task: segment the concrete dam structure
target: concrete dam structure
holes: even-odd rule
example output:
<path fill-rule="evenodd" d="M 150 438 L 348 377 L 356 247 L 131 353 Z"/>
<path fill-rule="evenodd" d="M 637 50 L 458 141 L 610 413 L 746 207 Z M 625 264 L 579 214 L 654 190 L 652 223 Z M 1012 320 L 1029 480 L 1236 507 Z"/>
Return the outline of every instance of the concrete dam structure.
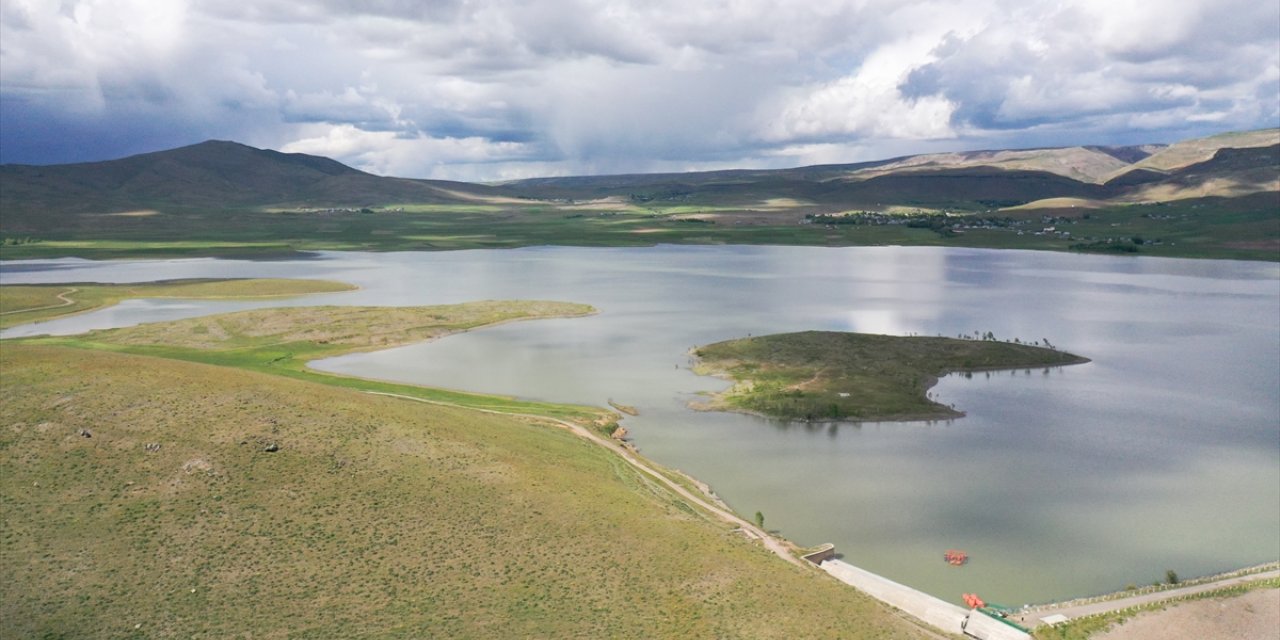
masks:
<path fill-rule="evenodd" d="M 819 567 L 837 579 L 858 589 L 933 626 L 950 633 L 959 633 L 982 640 L 1030 640 L 1029 634 L 1002 621 L 991 617 L 977 610 L 969 610 L 859 568 L 840 560 L 829 557 L 818 562 Z"/>

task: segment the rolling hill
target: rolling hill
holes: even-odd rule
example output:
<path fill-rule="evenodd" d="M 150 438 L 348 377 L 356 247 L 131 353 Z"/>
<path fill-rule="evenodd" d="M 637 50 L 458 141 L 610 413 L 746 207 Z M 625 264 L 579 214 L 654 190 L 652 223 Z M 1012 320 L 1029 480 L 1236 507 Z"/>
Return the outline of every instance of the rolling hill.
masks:
<path fill-rule="evenodd" d="M 214 141 L 110 161 L 52 166 L 0 165 L 0 239 L 5 259 L 67 255 L 86 257 L 277 254 L 316 249 L 417 250 L 544 245 L 631 245 L 660 243 L 873 244 L 938 244 L 1071 250 L 1079 246 L 1111 246 L 1115 228 L 1129 228 L 1126 237 L 1151 236 L 1167 240 L 1153 250 L 1164 254 L 1266 259 L 1280 258 L 1280 128 L 1220 135 L 1168 145 L 972 151 L 911 156 L 868 162 L 782 169 L 534 178 L 492 185 L 376 176 L 323 157 L 259 149 L 232 142 Z M 979 233 L 941 234 L 941 220 L 879 221 L 870 226 L 804 226 L 816 216 L 843 215 L 848 212 L 920 216 L 975 215 L 1001 218 L 979 226 Z M 1087 211 L 1109 211 L 1120 217 L 1074 230 L 1088 241 L 990 232 L 993 224 L 1006 230 L 1054 216 L 1081 219 Z M 1141 210 L 1167 204 L 1178 212 Z"/>
<path fill-rule="evenodd" d="M 1280 144 L 1280 129 L 1222 134 L 1178 143 L 1112 147 L 1090 146 L 1038 149 L 971 151 L 917 155 L 853 164 L 822 165 L 778 170 L 737 170 L 687 173 L 541 178 L 504 183 L 509 190 L 532 199 L 595 199 L 621 196 L 644 202 L 746 203 L 781 197 L 815 204 L 880 209 L 892 205 L 946 207 L 971 210 L 1021 205 L 1041 200 L 1067 198 L 1132 203 L 1219 196 L 1232 197 L 1279 190 L 1280 161 L 1274 148 Z"/>
<path fill-rule="evenodd" d="M 1081 198 L 1124 202 L 1160 201 L 1209 196 L 1236 196 L 1280 189 L 1280 161 L 1277 157 L 1280 129 L 1221 135 L 1167 145 L 978 151 L 919 155 L 872 162 L 787 169 L 540 178 L 489 185 L 375 176 L 322 157 L 258 149 L 234 142 L 209 141 L 185 147 L 102 162 L 50 166 L 0 165 L 0 210 L 11 216 L 38 210 L 42 215 L 125 212 L 154 209 L 169 210 L 314 207 L 351 208 L 411 203 L 437 205 L 524 204 L 530 201 L 587 201 L 619 196 L 638 202 L 697 202 L 733 206 L 784 197 L 811 204 L 874 208 L 893 204 L 981 209 L 1019 205 L 1048 198 Z"/>
<path fill-rule="evenodd" d="M 492 187 L 471 184 L 383 177 L 361 172 L 329 158 L 259 149 L 233 142 L 212 140 L 190 146 L 102 162 L 47 166 L 0 165 L 0 211 L 16 213 L 37 209 L 49 213 L 114 213 L 143 209 L 210 209 L 251 207 L 358 207 L 373 203 L 406 202 L 440 204 L 473 202 L 497 195 Z"/>

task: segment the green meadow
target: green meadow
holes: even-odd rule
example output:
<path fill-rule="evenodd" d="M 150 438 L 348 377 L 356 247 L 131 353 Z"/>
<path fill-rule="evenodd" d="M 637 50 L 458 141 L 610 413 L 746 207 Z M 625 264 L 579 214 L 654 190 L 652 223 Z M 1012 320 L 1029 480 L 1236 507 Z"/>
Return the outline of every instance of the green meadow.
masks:
<path fill-rule="evenodd" d="M 1123 255 L 1280 260 L 1280 224 L 1273 197 L 1263 194 L 1239 198 L 1210 198 L 1162 203 L 1109 206 L 1105 208 L 982 212 L 957 201 L 951 222 L 959 225 L 988 215 L 1023 222 L 1027 231 L 1020 235 L 1012 229 L 972 229 L 956 234 L 903 225 L 808 225 L 804 215 L 843 211 L 802 202 L 771 209 L 756 209 L 754 204 L 727 206 L 708 197 L 705 203 L 593 209 L 591 205 L 459 205 L 433 204 L 396 206 L 367 213 L 344 211 L 329 213 L 280 213 L 249 208 L 212 211 L 192 210 L 141 217 L 85 215 L 73 226 L 40 227 L 25 233 L 20 244 L 0 245 L 0 260 L 75 256 L 94 259 L 213 256 L 248 258 L 277 258 L 315 250 L 380 251 L 424 251 L 535 246 L 650 246 L 656 244 L 754 244 L 814 246 L 865 246 L 898 245 L 1075 251 L 1097 239 L 1097 250 L 1111 251 L 1109 239 L 1125 245 Z M 1034 233 L 1049 225 L 1071 236 Z M 947 209 L 933 202 L 931 210 Z"/>

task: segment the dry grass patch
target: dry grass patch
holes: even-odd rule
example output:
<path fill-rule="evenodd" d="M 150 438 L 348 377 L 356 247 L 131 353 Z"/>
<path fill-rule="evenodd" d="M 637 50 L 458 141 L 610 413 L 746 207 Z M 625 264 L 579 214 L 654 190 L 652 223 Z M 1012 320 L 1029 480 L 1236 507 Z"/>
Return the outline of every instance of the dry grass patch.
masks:
<path fill-rule="evenodd" d="M 347 351 L 420 342 L 458 331 L 512 320 L 545 317 L 569 317 L 594 313 L 589 305 L 539 301 L 485 301 L 464 304 L 409 307 L 370 307 L 336 306 L 260 309 L 145 325 L 93 333 L 88 339 L 128 345 L 155 345 L 210 350 L 239 349 L 285 343 L 303 342 L 342 348 Z"/>

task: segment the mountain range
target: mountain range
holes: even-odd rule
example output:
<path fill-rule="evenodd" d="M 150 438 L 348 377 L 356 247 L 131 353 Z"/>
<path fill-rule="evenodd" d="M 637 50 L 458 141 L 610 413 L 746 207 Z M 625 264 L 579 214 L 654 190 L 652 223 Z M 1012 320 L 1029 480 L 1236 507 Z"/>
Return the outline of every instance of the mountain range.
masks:
<path fill-rule="evenodd" d="M 907 156 L 880 161 L 787 169 L 536 178 L 492 185 L 376 176 L 323 157 L 259 149 L 233 142 L 215 141 L 103 162 L 42 166 L 9 164 L 0 166 L 0 212 L 15 222 L 32 215 L 116 213 L 145 209 L 167 211 L 263 208 L 380 207 L 402 204 L 456 205 L 529 203 L 537 201 L 578 204 L 611 200 L 663 204 L 693 203 L 750 209 L 764 202 L 783 200 L 824 209 L 880 209 L 894 205 L 979 210 L 1007 207 L 1097 206 L 1208 197 L 1234 197 L 1280 191 L 1280 129 L 1218 135 L 1175 143 L 1117 147 L 1087 146 L 1043 149 L 976 151 Z"/>

